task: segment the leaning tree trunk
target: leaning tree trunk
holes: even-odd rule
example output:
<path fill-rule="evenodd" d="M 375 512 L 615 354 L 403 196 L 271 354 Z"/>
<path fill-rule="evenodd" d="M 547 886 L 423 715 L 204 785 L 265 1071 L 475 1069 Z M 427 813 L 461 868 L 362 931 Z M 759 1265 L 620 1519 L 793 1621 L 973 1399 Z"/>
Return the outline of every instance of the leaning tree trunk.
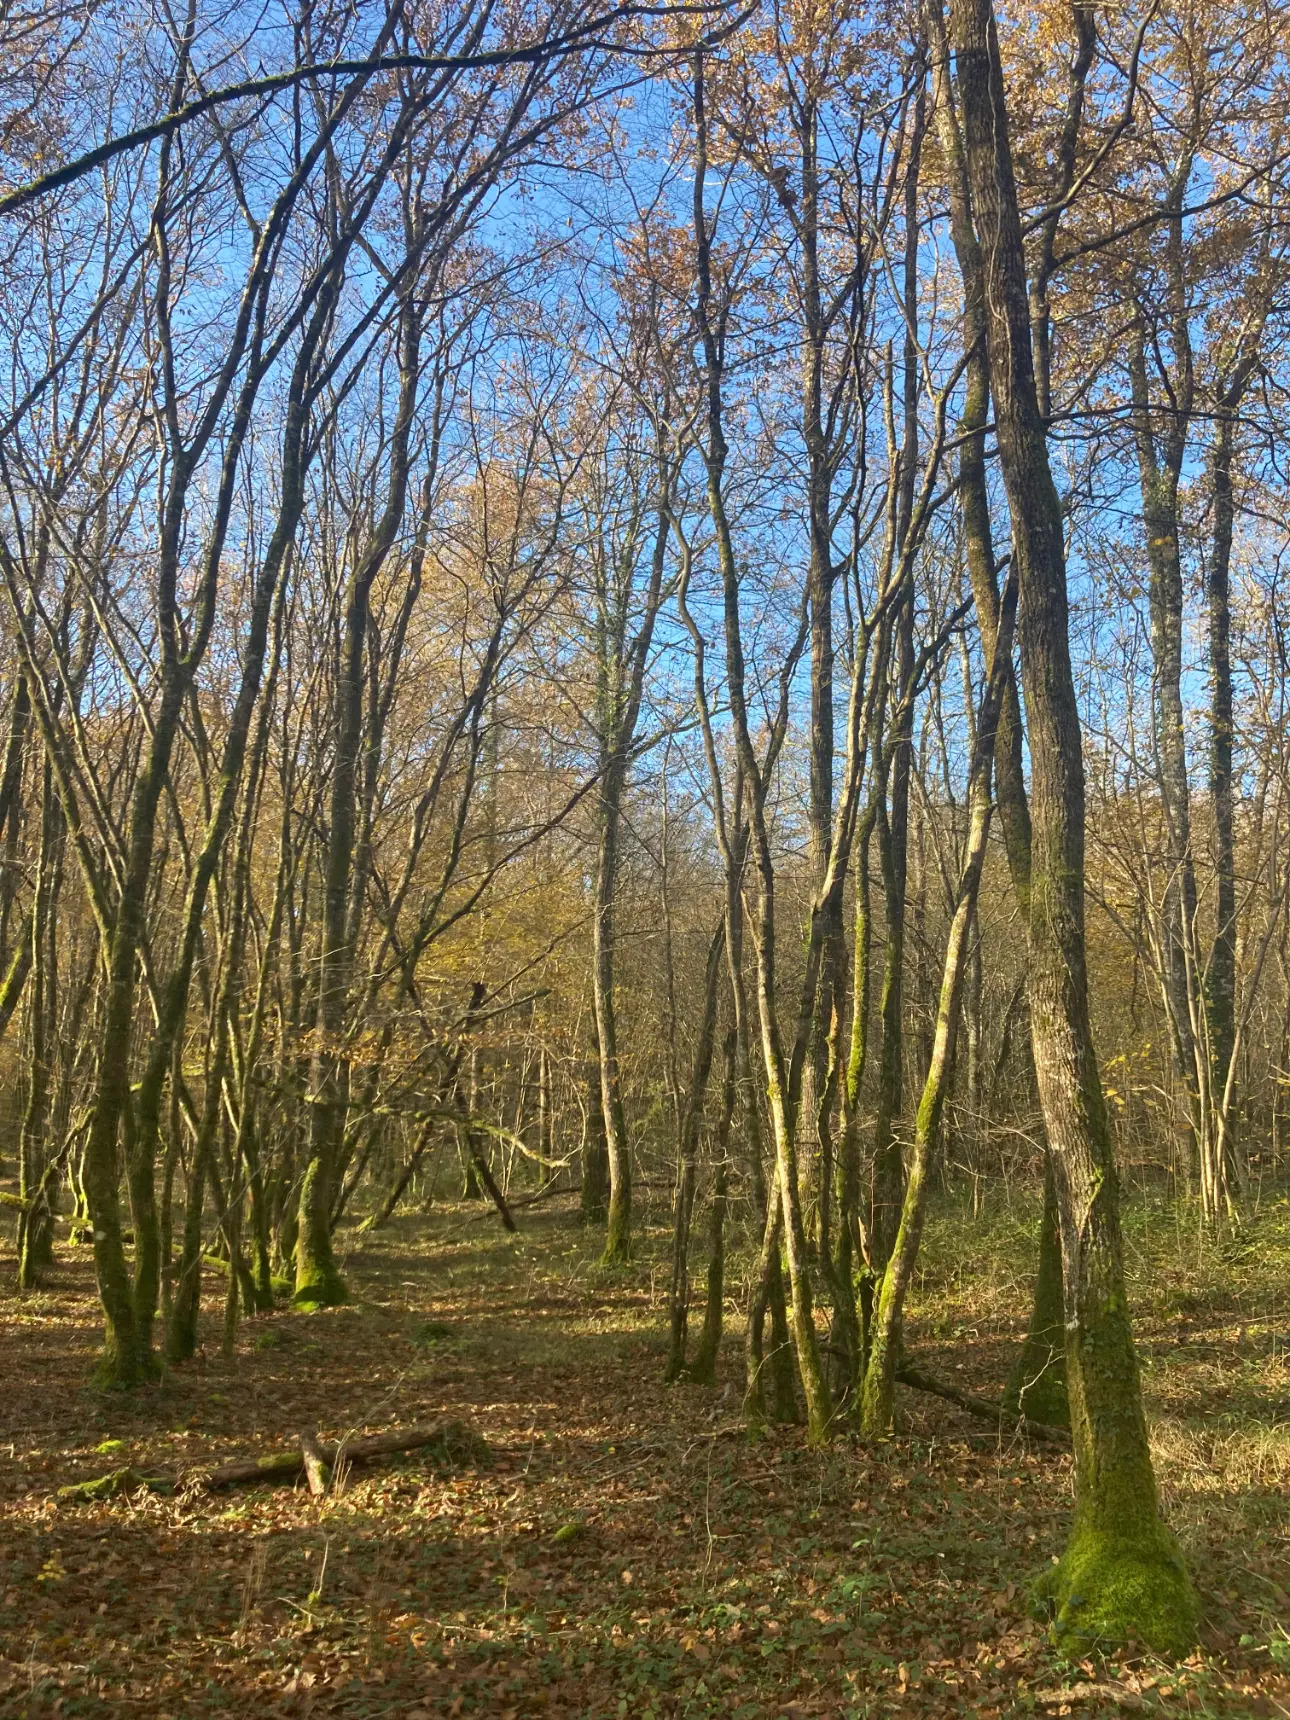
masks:
<path fill-rule="evenodd" d="M 929 1174 L 938 1144 L 944 1103 L 951 1085 L 970 945 L 991 817 L 991 774 L 998 719 L 1010 656 L 1016 587 L 1011 580 L 994 662 L 980 712 L 968 793 L 969 833 L 947 942 L 932 1051 L 916 1118 L 914 1144 L 898 1229 L 884 1271 L 872 1328 L 860 1404 L 861 1429 L 868 1438 L 886 1438 L 893 1424 L 895 1376 L 900 1354 L 904 1301 L 918 1254 L 925 1217 Z"/>
<path fill-rule="evenodd" d="M 1021 223 L 1007 127 L 1005 91 L 992 0 L 954 0 L 952 14 L 970 186 L 983 256 L 992 383 L 1002 472 L 1010 509 L 1021 601 L 1021 660 L 1032 766 L 1033 847 L 1029 930 L 1031 1020 L 1037 1079 L 1053 1158 L 1063 1248 L 1068 1378 L 1076 1469 L 1076 1517 L 1065 1556 L 1043 1579 L 1043 1592 L 1054 1608 L 1056 1640 L 1068 1650 L 1136 1638 L 1161 1655 L 1185 1653 L 1196 1639 L 1197 1605 L 1177 1543 L 1161 1519 L 1127 1304 L 1113 1145 L 1090 1027 L 1084 927 L 1084 786 L 1079 715 L 1071 666 L 1062 511 L 1050 469 L 1034 380 Z"/>

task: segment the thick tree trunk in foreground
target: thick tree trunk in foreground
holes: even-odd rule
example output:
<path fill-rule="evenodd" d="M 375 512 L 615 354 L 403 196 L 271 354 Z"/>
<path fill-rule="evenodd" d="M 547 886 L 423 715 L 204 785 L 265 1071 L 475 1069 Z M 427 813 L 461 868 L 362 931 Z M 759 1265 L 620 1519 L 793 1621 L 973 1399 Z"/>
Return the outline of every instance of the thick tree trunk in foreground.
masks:
<path fill-rule="evenodd" d="M 991 0 L 956 0 L 952 12 L 969 176 L 984 264 L 991 372 L 1001 463 L 1011 514 L 1021 598 L 1021 660 L 1031 751 L 1033 832 L 1030 927 L 1030 997 L 1036 1072 L 1054 1165 L 1064 1260 L 1068 1385 L 1076 1463 L 1076 1515 L 1066 1554 L 1042 1582 L 1055 1613 L 1054 1636 L 1067 1649 L 1137 1638 L 1162 1655 L 1185 1653 L 1196 1639 L 1197 1605 L 1176 1541 L 1161 1520 L 1126 1300 L 1116 1166 L 1089 1022 L 1083 902 L 1084 790 L 1080 725 L 1070 661 L 1063 525 L 1035 391 L 1021 226 L 1006 118 L 1005 93 Z"/>

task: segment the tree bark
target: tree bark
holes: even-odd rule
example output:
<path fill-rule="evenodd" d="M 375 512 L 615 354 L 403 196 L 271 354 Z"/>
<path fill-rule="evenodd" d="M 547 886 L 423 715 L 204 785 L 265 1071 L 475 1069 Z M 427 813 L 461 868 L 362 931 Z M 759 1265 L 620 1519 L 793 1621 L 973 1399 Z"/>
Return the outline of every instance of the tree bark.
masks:
<path fill-rule="evenodd" d="M 698 1145 L 713 1056 L 719 992 L 725 956 L 725 927 L 724 914 L 710 940 L 705 973 L 704 1003 L 696 1042 L 690 1083 L 680 1127 L 674 1211 L 672 1276 L 669 1299 L 670 1349 L 664 1377 L 673 1381 L 685 1371 L 690 1294 L 688 1262 L 696 1177 Z"/>
<path fill-rule="evenodd" d="M 900 1357 L 904 1301 L 921 1242 L 930 1170 L 939 1141 L 942 1112 L 951 1083 L 972 931 L 991 820 L 991 774 L 998 717 L 1009 668 L 1017 588 L 1013 579 L 1009 584 L 995 658 L 980 712 L 968 793 L 969 829 L 962 870 L 946 946 L 933 1047 L 916 1119 L 913 1149 L 898 1230 L 883 1274 L 872 1326 L 860 1406 L 862 1431 L 870 1438 L 888 1438 L 892 1429 L 896 1371 Z"/>
<path fill-rule="evenodd" d="M 947 168 L 951 231 L 964 292 L 963 337 L 966 363 L 960 433 L 959 485 L 964 549 L 988 674 L 992 674 L 997 656 L 1000 604 L 986 468 L 986 439 L 990 402 L 990 375 L 984 275 L 980 245 L 973 220 L 962 133 L 949 72 L 949 52 L 940 0 L 927 8 L 929 34 L 936 47 L 933 83 L 938 136 Z M 1056 1223 L 1055 1192 L 1048 1142 L 1044 1134 L 1044 1204 L 1027 1341 L 1015 1365 L 1009 1390 L 1020 1389 L 1020 1380 L 1043 1381 L 1044 1409 L 1039 1418 L 1065 1424 L 1068 1419 L 1062 1339 L 1060 1234 Z M 1008 868 L 1023 925 L 1029 922 L 1031 894 L 1032 828 L 1023 764 L 1023 725 L 1015 673 L 1008 663 L 994 751 L 995 793 Z M 1045 420 L 1048 412 L 1048 333 L 1046 281 L 1031 296 L 1032 328 L 1042 327 L 1038 404 Z M 1049 252 L 1055 231 L 1044 235 Z"/>
<path fill-rule="evenodd" d="M 1084 787 L 1080 724 L 1071 666 L 1062 513 L 1050 468 L 1034 380 L 1021 223 L 1006 116 L 1006 99 L 992 0 L 954 0 L 952 15 L 970 187 L 983 258 L 991 377 L 1001 464 L 1011 515 L 1020 590 L 1020 646 L 1032 765 L 1033 843 L 1029 931 L 1031 1016 L 1036 1071 L 1053 1160 L 1063 1247 L 1068 1385 L 1076 1463 L 1076 1515 L 1066 1554 L 1044 1581 L 1058 1641 L 1067 1649 L 1135 1637 L 1165 1656 L 1185 1653 L 1194 1642 L 1198 1609 L 1177 1544 L 1161 1520 L 1126 1299 L 1116 1166 L 1090 1026 L 1084 931 Z"/>
<path fill-rule="evenodd" d="M 704 1319 L 695 1353 L 687 1369 L 687 1377 L 698 1384 L 714 1385 L 723 1326 L 725 1273 L 725 1244 L 724 1231 L 727 1205 L 730 1140 L 737 1090 L 737 1034 L 732 1022 L 726 1031 L 723 1055 L 724 1070 L 721 1117 L 714 1146 L 714 1169 L 708 1228 L 709 1248 L 706 1275 Z"/>

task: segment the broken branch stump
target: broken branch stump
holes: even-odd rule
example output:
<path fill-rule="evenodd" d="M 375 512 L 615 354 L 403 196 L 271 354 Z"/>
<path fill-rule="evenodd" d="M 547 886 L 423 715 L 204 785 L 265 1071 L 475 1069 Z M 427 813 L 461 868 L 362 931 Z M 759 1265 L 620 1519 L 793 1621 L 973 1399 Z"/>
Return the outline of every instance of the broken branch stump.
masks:
<path fill-rule="evenodd" d="M 324 1496 L 329 1488 L 332 1476 L 332 1469 L 325 1459 L 317 1441 L 316 1433 L 312 1430 L 304 1430 L 300 1436 L 301 1455 L 310 1493 L 315 1498 Z"/>

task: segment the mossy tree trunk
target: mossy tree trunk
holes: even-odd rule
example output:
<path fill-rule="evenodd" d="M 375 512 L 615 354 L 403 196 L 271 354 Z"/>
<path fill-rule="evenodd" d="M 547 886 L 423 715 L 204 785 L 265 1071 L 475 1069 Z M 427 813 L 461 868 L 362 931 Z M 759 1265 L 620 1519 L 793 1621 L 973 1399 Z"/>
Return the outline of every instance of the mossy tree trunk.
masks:
<path fill-rule="evenodd" d="M 971 940 L 992 812 L 991 789 L 993 753 L 1010 657 L 1016 598 L 1016 581 L 1010 581 L 993 665 L 979 714 L 968 792 L 969 832 L 946 946 L 933 1046 L 916 1118 L 914 1142 L 897 1233 L 883 1273 L 874 1314 L 860 1404 L 861 1429 L 869 1439 L 889 1437 L 893 1425 L 895 1376 L 900 1354 L 904 1301 L 917 1258 L 924 1223 L 930 1170 L 938 1146 L 943 1108 L 951 1085 Z"/>
<path fill-rule="evenodd" d="M 954 0 L 951 13 L 968 174 L 983 262 L 991 376 L 1001 465 L 1010 511 L 1021 604 L 1020 645 L 1032 767 L 1033 842 L 1029 930 L 1031 1014 L 1036 1073 L 1052 1153 L 1063 1251 L 1068 1379 L 1076 1470 L 1076 1517 L 1065 1556 L 1044 1579 L 1057 1641 L 1067 1650 L 1134 1638 L 1160 1654 L 1184 1654 L 1196 1638 L 1197 1606 L 1177 1544 L 1161 1519 L 1125 1291 L 1116 1166 L 1090 1026 L 1084 931 L 1084 789 L 1080 725 L 1070 658 L 1063 523 L 1035 388 L 1021 223 L 1007 124 L 1007 102 L 991 0 Z"/>
<path fill-rule="evenodd" d="M 946 166 L 952 237 L 964 289 L 963 344 L 967 355 L 960 422 L 959 487 L 964 549 L 987 669 L 993 673 L 1001 617 L 986 464 L 986 437 L 990 405 L 990 377 L 983 263 L 972 211 L 962 133 L 949 74 L 949 52 L 940 0 L 927 9 L 929 39 L 933 45 L 933 92 L 938 139 Z M 1064 1369 L 1060 1238 L 1056 1222 L 1055 1187 L 1048 1143 L 1044 1138 L 1044 1204 L 1028 1334 L 1006 1390 L 1006 1400 L 1018 1405 L 1023 1382 L 1039 1394 L 1026 1414 L 1064 1426 L 1068 1420 Z M 1023 766 L 1023 725 L 1015 673 L 1008 662 L 994 750 L 995 795 L 1008 867 L 1023 922 L 1029 921 L 1032 859 L 1032 827 Z M 1033 326 L 1041 330 L 1041 352 L 1047 354 L 1047 281 L 1041 277 L 1032 296 Z M 1062 175 L 1067 182 L 1074 168 L 1074 138 L 1063 138 Z M 1073 89 L 1081 92 L 1088 67 L 1082 48 L 1072 72 Z M 1044 228 L 1044 257 L 1050 257 L 1056 231 Z M 1039 386 L 1039 401 L 1047 400 L 1046 355 Z M 1011 1012 L 1005 1021 L 1005 1039 L 1011 1026 Z"/>

